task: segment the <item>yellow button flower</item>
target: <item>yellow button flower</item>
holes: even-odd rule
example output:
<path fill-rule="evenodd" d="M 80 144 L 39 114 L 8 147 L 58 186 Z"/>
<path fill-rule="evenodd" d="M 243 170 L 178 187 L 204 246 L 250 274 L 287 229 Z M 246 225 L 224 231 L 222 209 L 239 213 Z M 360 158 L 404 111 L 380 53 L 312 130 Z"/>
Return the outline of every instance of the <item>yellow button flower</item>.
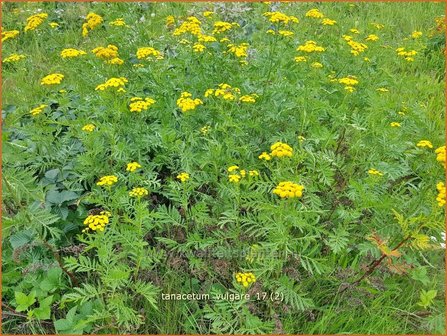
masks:
<path fill-rule="evenodd" d="M 138 169 L 142 167 L 138 162 L 131 162 L 127 164 L 126 171 L 133 172 Z"/>

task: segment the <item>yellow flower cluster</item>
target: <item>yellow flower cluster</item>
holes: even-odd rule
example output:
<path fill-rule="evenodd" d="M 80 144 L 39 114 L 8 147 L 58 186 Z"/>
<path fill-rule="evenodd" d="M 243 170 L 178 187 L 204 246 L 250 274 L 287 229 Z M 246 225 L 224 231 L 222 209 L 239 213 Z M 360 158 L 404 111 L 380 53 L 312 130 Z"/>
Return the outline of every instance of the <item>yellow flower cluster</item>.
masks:
<path fill-rule="evenodd" d="M 167 27 L 174 25 L 175 21 L 175 17 L 172 15 L 170 15 L 166 17 L 166 26 L 169 26 Z"/>
<path fill-rule="evenodd" d="M 125 85 L 128 81 L 125 77 L 121 77 L 115 78 L 116 77 L 108 79 L 105 83 L 103 83 L 98 85 L 95 89 L 96 90 L 103 91 L 109 88 L 117 88 L 117 91 L 121 92 L 124 91 L 124 87 Z"/>
<path fill-rule="evenodd" d="M 129 196 L 132 197 L 140 198 L 148 195 L 149 193 L 147 189 L 140 187 L 136 187 L 138 188 L 134 188 L 129 192 Z"/>
<path fill-rule="evenodd" d="M 300 62 L 307 62 L 307 58 L 304 56 L 297 56 L 294 58 L 295 62 L 299 63 Z"/>
<path fill-rule="evenodd" d="M 205 45 L 204 45 L 200 43 L 195 43 L 193 46 L 193 51 L 199 53 L 203 52 L 206 48 Z"/>
<path fill-rule="evenodd" d="M 240 103 L 241 102 L 250 103 L 256 103 L 256 98 L 260 97 L 256 94 L 252 94 L 248 95 L 244 95 L 239 98 Z"/>
<path fill-rule="evenodd" d="M 292 182 L 288 181 L 284 181 L 286 182 L 280 182 L 277 187 L 273 190 L 273 193 L 281 197 L 282 198 L 298 198 L 302 197 L 302 194 L 304 187 L 303 185 L 296 184 Z"/>
<path fill-rule="evenodd" d="M 188 179 L 189 181 L 190 176 L 189 174 L 185 172 L 182 172 L 180 173 L 175 177 L 179 180 L 183 183 L 185 183 Z"/>
<path fill-rule="evenodd" d="M 117 182 L 118 180 L 117 176 L 113 175 L 108 175 L 100 178 L 100 179 L 96 184 L 100 186 L 111 186 Z"/>
<path fill-rule="evenodd" d="M 82 232 L 86 232 L 90 229 L 94 231 L 104 231 L 105 227 L 109 222 L 109 217 L 111 216 L 110 212 L 105 211 L 101 211 L 99 215 L 90 215 L 85 219 L 83 223 L 88 226 L 88 227 L 83 230 Z"/>
<path fill-rule="evenodd" d="M 61 51 L 60 56 L 63 58 L 72 58 L 77 57 L 82 55 L 86 55 L 86 53 L 85 51 L 72 48 L 68 48 Z"/>
<path fill-rule="evenodd" d="M 254 274 L 250 272 L 246 272 L 248 273 L 236 273 L 235 278 L 237 282 L 241 284 L 245 287 L 247 287 L 252 283 L 256 282 L 256 278 Z"/>
<path fill-rule="evenodd" d="M 281 23 L 286 24 L 293 23 L 297 23 L 300 21 L 294 16 L 290 16 L 280 12 L 274 11 L 276 12 L 265 12 L 263 15 L 269 18 L 269 21 L 273 23 Z"/>
<path fill-rule="evenodd" d="M 368 174 L 373 175 L 379 176 L 383 176 L 383 173 L 380 171 L 374 168 L 372 168 L 368 170 Z"/>
<path fill-rule="evenodd" d="M 293 153 L 293 151 L 292 147 L 285 143 L 279 142 L 277 142 L 270 146 L 271 151 L 270 155 L 273 157 L 292 157 Z"/>
<path fill-rule="evenodd" d="M 240 94 L 240 89 L 236 87 L 232 87 L 231 85 L 224 83 L 220 83 L 222 84 L 219 84 L 217 89 L 207 89 L 204 95 L 206 97 L 213 95 L 217 97 L 224 98 L 222 99 L 227 100 L 232 101 L 236 99 L 236 96 Z"/>
<path fill-rule="evenodd" d="M 403 47 L 400 47 L 396 49 L 397 55 L 403 57 L 406 61 L 410 62 L 414 61 L 414 57 L 417 53 L 417 51 L 415 50 L 407 50 Z"/>
<path fill-rule="evenodd" d="M 379 37 L 378 36 L 374 34 L 372 34 L 368 35 L 365 39 L 367 41 L 374 41 L 372 42 L 379 40 Z"/>
<path fill-rule="evenodd" d="M 127 164 L 126 171 L 133 172 L 138 169 L 142 167 L 139 163 L 134 161 L 135 162 L 131 162 Z"/>
<path fill-rule="evenodd" d="M 83 132 L 84 131 L 89 132 L 93 132 L 96 127 L 94 127 L 96 126 L 92 124 L 88 124 L 82 127 Z"/>
<path fill-rule="evenodd" d="M 424 147 L 433 148 L 433 147 L 432 143 L 428 140 L 422 140 L 418 142 L 416 146 L 419 147 L 423 148 Z"/>
<path fill-rule="evenodd" d="M 131 98 L 131 103 L 129 104 L 130 112 L 141 112 L 146 110 L 156 102 L 154 99 L 148 97 L 144 99 L 139 97 L 135 97 Z"/>
<path fill-rule="evenodd" d="M 332 81 L 336 81 L 341 84 L 345 86 L 345 90 L 352 93 L 354 90 L 355 92 L 355 86 L 358 85 L 359 81 L 358 81 L 356 76 L 355 76 L 349 75 L 351 76 L 344 77 L 337 80 L 336 79 Z"/>
<path fill-rule="evenodd" d="M 247 43 L 242 43 L 238 45 L 236 44 L 231 44 L 227 45 L 228 49 L 228 53 L 229 52 L 233 54 L 237 57 L 240 58 L 244 58 L 248 56 L 248 52 L 249 44 Z"/>
<path fill-rule="evenodd" d="M 443 146 L 436 149 L 435 152 L 437 155 L 436 161 L 443 163 L 444 167 L 446 167 L 446 148 L 447 147 Z"/>
<path fill-rule="evenodd" d="M 420 37 L 424 34 L 420 31 L 413 31 L 411 35 L 412 38 L 415 39 L 421 38 Z"/>
<path fill-rule="evenodd" d="M 62 80 L 64 77 L 64 75 L 57 73 L 53 73 L 55 74 L 50 74 L 46 76 L 43 78 L 42 79 L 40 84 L 43 85 L 51 85 L 60 84 Z"/>
<path fill-rule="evenodd" d="M 351 36 L 345 35 L 343 35 L 343 38 L 351 48 L 351 54 L 355 55 L 353 56 L 357 56 L 361 53 L 365 51 L 368 47 L 366 44 L 354 41 Z"/>
<path fill-rule="evenodd" d="M 238 24 L 234 23 L 233 24 L 231 23 L 222 21 L 218 21 L 214 23 L 214 28 L 212 33 L 215 34 L 217 34 L 225 32 L 231 29 L 234 26 Z"/>
<path fill-rule="evenodd" d="M 207 126 L 203 126 L 200 130 L 201 134 L 204 135 L 208 134 L 211 128 L 209 125 L 205 125 Z"/>
<path fill-rule="evenodd" d="M 103 18 L 99 15 L 96 14 L 92 12 L 91 12 L 87 15 L 86 20 L 86 21 L 82 26 L 82 36 L 86 37 L 89 33 L 90 31 L 94 29 L 103 22 Z"/>
<path fill-rule="evenodd" d="M 118 57 L 116 57 L 106 61 L 107 64 L 116 65 L 120 65 L 124 64 L 124 60 L 123 60 Z"/>
<path fill-rule="evenodd" d="M 124 20 L 123 18 L 117 18 L 117 19 L 109 23 L 109 25 L 114 26 L 119 26 L 117 27 L 123 26 L 127 26 L 127 25 Z"/>
<path fill-rule="evenodd" d="M 327 18 L 325 18 L 320 22 L 324 25 L 329 25 L 331 26 L 336 24 L 337 22 L 334 20 Z"/>
<path fill-rule="evenodd" d="M 27 18 L 27 23 L 24 29 L 25 32 L 36 29 L 39 26 L 43 23 L 48 16 L 48 14 L 46 13 L 40 13 L 31 16 Z"/>
<path fill-rule="evenodd" d="M 313 62 L 311 65 L 311 67 L 316 68 L 316 69 L 323 68 L 323 64 L 322 64 L 318 62 Z"/>
<path fill-rule="evenodd" d="M 235 165 L 228 167 L 227 171 L 229 174 L 228 176 L 229 182 L 236 183 L 237 183 L 243 178 L 247 176 L 247 172 L 243 169 L 239 169 L 239 166 Z M 248 175 L 252 177 L 254 177 L 259 176 L 259 172 L 256 170 L 249 170 Z"/>
<path fill-rule="evenodd" d="M 183 34 L 189 33 L 193 35 L 197 36 L 201 34 L 201 22 L 196 17 L 192 16 L 190 16 L 177 28 L 174 30 L 173 35 L 175 36 L 179 36 Z"/>
<path fill-rule="evenodd" d="M 322 13 L 317 9 L 312 9 L 307 12 L 306 12 L 305 16 L 307 17 L 316 18 L 324 18 L 324 14 Z"/>
<path fill-rule="evenodd" d="M 202 13 L 204 17 L 210 17 L 214 15 L 214 12 L 210 11 L 205 11 Z"/>
<path fill-rule="evenodd" d="M 438 194 L 436 199 L 440 207 L 444 206 L 446 203 L 446 187 L 444 183 L 442 182 L 438 182 L 437 184 L 437 188 Z"/>
<path fill-rule="evenodd" d="M 137 49 L 136 55 L 138 59 L 152 59 L 152 57 L 158 60 L 160 60 L 164 58 L 160 51 L 159 51 L 152 47 L 142 47 Z"/>
<path fill-rule="evenodd" d="M 201 100 L 197 98 L 193 99 L 191 93 L 187 92 L 182 92 L 180 98 L 176 100 L 177 105 L 181 110 L 182 112 L 186 112 L 192 110 L 193 110 L 199 105 L 203 104 L 202 100 Z"/>
<path fill-rule="evenodd" d="M 271 160 L 271 155 L 266 152 L 262 152 L 258 157 L 259 159 L 268 161 Z"/>
<path fill-rule="evenodd" d="M 106 47 L 98 47 L 92 50 L 96 57 L 104 59 L 110 59 L 118 57 L 118 47 L 114 45 L 109 45 Z"/>
<path fill-rule="evenodd" d="M 30 111 L 31 115 L 35 117 L 36 116 L 40 114 L 47 106 L 48 105 L 43 104 L 39 105 L 39 106 L 35 108 Z"/>
<path fill-rule="evenodd" d="M 10 31 L 3 31 L 1 34 L 1 41 L 3 42 L 9 39 L 12 39 L 18 36 L 19 35 L 19 31 L 17 30 L 12 30 Z"/>
<path fill-rule="evenodd" d="M 308 52 L 306 53 L 320 52 L 324 52 L 325 50 L 325 48 L 321 46 L 318 46 L 318 45 L 315 41 L 309 40 L 302 45 L 299 45 L 296 50 L 299 51 Z"/>
<path fill-rule="evenodd" d="M 398 122 L 391 122 L 390 125 L 392 127 L 401 127 L 401 124 Z"/>
<path fill-rule="evenodd" d="M 22 54 L 16 54 L 14 53 L 4 59 L 3 58 L 3 63 L 11 63 L 20 61 L 22 59 L 26 58 L 26 56 Z"/>
<path fill-rule="evenodd" d="M 51 22 L 50 21 L 49 26 L 54 29 L 60 26 L 59 25 L 57 22 Z"/>

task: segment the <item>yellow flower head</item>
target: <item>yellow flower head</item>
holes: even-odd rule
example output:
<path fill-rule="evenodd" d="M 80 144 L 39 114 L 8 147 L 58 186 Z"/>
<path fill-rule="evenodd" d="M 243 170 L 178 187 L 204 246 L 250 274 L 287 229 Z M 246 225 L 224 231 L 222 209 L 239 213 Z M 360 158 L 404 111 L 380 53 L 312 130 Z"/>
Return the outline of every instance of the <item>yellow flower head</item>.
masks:
<path fill-rule="evenodd" d="M 53 85 L 60 84 L 62 80 L 64 77 L 65 76 L 59 73 L 53 73 L 55 74 L 50 74 L 46 76 L 43 78 L 42 79 L 40 84 L 43 85 Z"/>
<path fill-rule="evenodd" d="M 280 12 L 275 11 L 277 12 L 267 12 L 263 14 L 264 16 L 268 17 L 270 22 L 275 23 L 279 23 L 287 25 L 287 24 L 292 23 L 297 23 L 300 21 L 294 16 L 290 16 Z"/>
<path fill-rule="evenodd" d="M 308 59 L 304 56 L 297 56 L 294 58 L 295 62 L 299 63 L 300 62 L 306 62 L 307 60 Z"/>
<path fill-rule="evenodd" d="M 127 79 L 123 77 L 118 77 L 120 78 L 111 78 L 104 83 L 103 84 L 99 84 L 95 89 L 97 91 L 103 91 L 109 88 L 113 88 L 117 90 L 119 92 L 120 90 L 124 90 L 124 88 L 125 84 L 129 81 Z"/>
<path fill-rule="evenodd" d="M 375 41 L 379 40 L 379 37 L 378 36 L 374 34 L 370 34 L 370 36 L 369 34 L 365 40 L 368 41 Z"/>
<path fill-rule="evenodd" d="M 100 179 L 96 184 L 100 186 L 111 186 L 117 182 L 118 180 L 117 176 L 113 175 L 107 175 L 109 176 L 104 176 L 100 178 Z"/>
<path fill-rule="evenodd" d="M 401 127 L 401 124 L 398 122 L 391 122 L 390 125 L 392 127 Z"/>
<path fill-rule="evenodd" d="M 123 18 L 117 18 L 117 19 L 109 23 L 109 25 L 113 26 L 122 27 L 126 27 L 127 25 L 124 20 Z"/>
<path fill-rule="evenodd" d="M 131 162 L 127 164 L 126 171 L 133 172 L 138 169 L 142 167 L 138 162 Z"/>
<path fill-rule="evenodd" d="M 227 168 L 228 173 L 229 172 L 233 172 L 239 170 L 239 166 L 235 165 L 233 165 Z"/>
<path fill-rule="evenodd" d="M 193 99 L 191 93 L 187 92 L 182 92 L 180 98 L 176 100 L 177 105 L 181 110 L 183 112 L 187 112 L 191 110 L 193 110 L 198 106 L 204 103 L 201 100 L 197 98 Z"/>
<path fill-rule="evenodd" d="M 422 147 L 420 148 L 426 147 L 431 148 L 429 149 L 433 148 L 433 147 L 432 143 L 428 140 L 422 140 L 417 143 L 417 147 Z"/>
<path fill-rule="evenodd" d="M 336 24 L 337 22 L 334 20 L 332 20 L 328 18 L 325 18 L 322 20 L 322 24 L 325 25 L 331 25 L 331 26 Z"/>
<path fill-rule="evenodd" d="M 2 63 L 12 63 L 17 62 L 25 58 L 26 58 L 26 56 L 22 54 L 15 54 L 15 53 L 3 59 Z"/>
<path fill-rule="evenodd" d="M 151 60 L 159 60 L 164 58 L 161 52 L 152 47 L 142 47 L 137 49 L 136 55 L 138 59 Z"/>
<path fill-rule="evenodd" d="M 288 144 L 280 142 L 276 142 L 270 147 L 271 151 L 270 155 L 273 157 L 292 157 L 293 153 L 293 149 Z"/>
<path fill-rule="evenodd" d="M 286 182 L 280 182 L 273 191 L 273 193 L 281 197 L 282 198 L 298 198 L 302 197 L 302 194 L 304 187 L 303 185 L 296 184 L 292 182 L 288 181 L 284 181 Z"/>
<path fill-rule="evenodd" d="M 10 31 L 2 31 L 1 36 L 1 41 L 3 42 L 9 39 L 13 39 L 15 38 L 19 35 L 19 31 L 17 30 L 12 30 Z"/>
<path fill-rule="evenodd" d="M 204 45 L 200 43 L 195 43 L 193 46 L 193 51 L 197 53 L 201 53 L 202 52 L 206 49 L 205 45 Z"/>
<path fill-rule="evenodd" d="M 93 132 L 95 128 L 96 128 L 94 124 L 88 124 L 82 127 L 83 132 L 84 131 L 89 132 Z"/>
<path fill-rule="evenodd" d="M 437 155 L 436 160 L 439 162 L 443 163 L 444 167 L 446 167 L 446 146 L 443 146 L 436 149 L 435 152 Z"/>
<path fill-rule="evenodd" d="M 412 38 L 415 39 L 421 38 L 420 37 L 424 34 L 420 31 L 413 31 L 411 35 Z"/>
<path fill-rule="evenodd" d="M 170 15 L 166 17 L 166 26 L 170 27 L 170 26 L 174 25 L 175 21 L 175 17 L 172 15 Z"/>
<path fill-rule="evenodd" d="M 118 47 L 114 45 L 108 45 L 107 47 L 103 47 L 101 46 L 94 49 L 92 51 L 95 55 L 96 57 L 104 59 L 112 59 L 118 57 Z"/>
<path fill-rule="evenodd" d="M 241 175 L 235 174 L 232 174 L 228 175 L 229 182 L 236 183 L 238 183 L 242 177 Z"/>
<path fill-rule="evenodd" d="M 258 96 L 255 94 L 251 94 L 249 95 L 244 95 L 239 98 L 240 103 L 241 102 L 248 103 L 255 103 Z"/>
<path fill-rule="evenodd" d="M 30 112 L 33 117 L 37 116 L 48 106 L 44 104 L 41 104 L 41 105 L 31 110 Z"/>
<path fill-rule="evenodd" d="M 316 18 L 324 18 L 324 14 L 317 9 L 312 9 L 307 12 L 306 12 L 305 16 L 307 17 Z"/>
<path fill-rule="evenodd" d="M 309 40 L 302 45 L 299 45 L 296 50 L 298 51 L 302 51 L 307 53 L 320 52 L 324 52 L 325 50 L 326 49 L 318 45 L 315 41 Z"/>
<path fill-rule="evenodd" d="M 443 206 L 446 204 L 446 187 L 444 183 L 445 182 L 438 182 L 436 187 L 438 192 L 437 198 L 436 199 L 438 203 L 438 206 L 442 207 Z"/>
<path fill-rule="evenodd" d="M 140 187 L 136 187 L 138 188 L 134 188 L 129 192 L 129 196 L 131 197 L 140 198 L 148 195 L 149 193 L 147 189 Z"/>
<path fill-rule="evenodd" d="M 180 173 L 175 177 L 179 180 L 183 183 L 185 183 L 188 179 L 189 181 L 190 176 L 189 174 L 185 172 L 182 172 Z"/>
<path fill-rule="evenodd" d="M 61 57 L 64 58 L 72 58 L 77 57 L 82 55 L 86 55 L 86 52 L 82 50 L 78 50 L 73 48 L 66 48 L 68 49 L 63 49 L 60 54 Z"/>
<path fill-rule="evenodd" d="M 156 102 L 154 99 L 148 97 L 144 99 L 139 97 L 133 97 L 135 98 L 131 98 L 131 102 L 129 105 L 130 112 L 140 112 L 145 111 Z"/>
<path fill-rule="evenodd" d="M 82 26 L 82 36 L 85 37 L 89 34 L 90 31 L 94 29 L 103 22 L 103 18 L 100 16 L 94 13 L 90 12 L 86 17 L 86 21 Z"/>
<path fill-rule="evenodd" d="M 358 82 L 357 77 L 353 76 L 347 76 L 349 77 L 345 77 L 338 79 L 338 81 L 339 83 L 344 85 L 347 86 L 353 86 L 358 85 L 359 81 Z"/>
<path fill-rule="evenodd" d="M 368 170 L 368 174 L 373 175 L 379 176 L 383 176 L 383 173 L 380 171 L 374 168 L 372 168 Z"/>
<path fill-rule="evenodd" d="M 228 49 L 228 53 L 229 52 L 233 54 L 237 57 L 240 58 L 244 58 L 248 56 L 248 52 L 249 44 L 247 43 L 242 43 L 238 45 L 234 44 L 231 44 L 227 45 Z"/>
<path fill-rule="evenodd" d="M 27 23 L 24 29 L 25 32 L 36 29 L 39 26 L 43 23 L 48 16 L 48 14 L 46 13 L 40 13 L 31 16 L 27 18 Z"/>
<path fill-rule="evenodd" d="M 245 287 L 247 287 L 251 284 L 255 282 L 256 282 L 256 278 L 254 274 L 250 272 L 245 272 L 247 273 L 236 273 L 235 276 L 236 281 L 241 284 Z"/>
<path fill-rule="evenodd" d="M 211 128 L 209 125 L 205 125 L 207 126 L 203 126 L 200 130 L 200 131 L 202 134 L 203 135 L 204 135 L 208 134 Z"/>
<path fill-rule="evenodd" d="M 88 226 L 82 231 L 85 232 L 89 230 L 98 231 L 104 231 L 106 225 L 109 224 L 109 217 L 111 216 L 110 212 L 106 211 L 101 211 L 99 215 L 90 215 L 84 220 L 83 224 Z"/>
<path fill-rule="evenodd" d="M 202 32 L 201 28 L 201 24 L 200 20 L 193 16 L 189 16 L 178 28 L 176 28 L 173 33 L 174 36 L 178 36 L 189 33 L 195 36 L 199 36 Z"/>

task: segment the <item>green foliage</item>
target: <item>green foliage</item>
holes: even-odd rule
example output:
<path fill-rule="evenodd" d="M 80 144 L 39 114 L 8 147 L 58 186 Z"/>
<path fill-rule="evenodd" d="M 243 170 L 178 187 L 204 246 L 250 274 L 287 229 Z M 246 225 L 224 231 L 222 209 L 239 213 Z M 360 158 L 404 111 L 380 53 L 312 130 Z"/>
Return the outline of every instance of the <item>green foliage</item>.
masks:
<path fill-rule="evenodd" d="M 19 36 L 2 41 L 2 196 L 2 254 L 3 332 L 27 334 L 288 334 L 420 334 L 445 333 L 444 271 L 445 215 L 438 183 L 444 180 L 444 169 L 435 150 L 445 144 L 445 54 L 444 28 L 440 25 L 445 3 L 199 3 L 8 2 L 3 5 L 2 32 L 18 29 Z M 95 56 L 92 49 L 116 44 L 121 66 Z M 263 160 L 259 154 L 273 152 L 271 146 L 279 141 L 291 147 L 294 154 Z M 191 15 L 199 19 L 201 34 L 173 34 Z M 112 77 L 126 77 L 124 92 L 94 89 Z M 177 102 L 184 91 L 203 102 L 194 109 L 183 113 Z M 303 187 L 302 195 L 282 195 L 274 190 L 285 180 Z M 103 22 L 82 37 L 82 28 L 90 11 L 103 17 Z M 133 97 L 152 98 L 156 101 L 146 111 L 130 112 Z M 28 16 L 37 13 L 49 14 L 38 28 L 24 32 Z M 150 46 L 161 53 L 164 59 L 138 59 L 137 49 Z M 299 23 L 272 22 L 265 13 L 278 11 L 297 18 Z M 310 40 L 326 48 L 324 52 L 305 53 L 296 48 Z M 40 85 L 42 78 L 54 72 L 65 75 L 60 85 Z M 208 294 L 208 298 L 167 300 L 163 294 Z M 232 86 L 223 93 L 235 95 L 229 99 L 205 92 L 224 83 Z M 305 15 L 316 7 L 335 25 L 324 25 L 322 19 Z M 87 52 L 77 57 L 63 58 L 60 51 L 71 47 Z M 368 47 L 356 57 L 348 43 L 349 38 Z M 236 57 L 229 48 L 247 42 L 246 56 Z M 248 285 L 237 279 L 236 273 L 250 273 L 257 279 Z M 416 50 L 413 61 L 398 55 L 397 49 Z M 118 180 L 110 186 L 97 185 L 102 177 L 112 175 Z M 359 81 L 350 89 L 339 81 L 353 76 Z M 230 23 L 231 29 L 218 33 L 219 20 Z M 26 56 L 15 63 L 5 61 L 12 53 Z M 148 190 L 139 197 L 128 193 L 136 187 Z M 41 104 L 47 105 L 36 116 L 29 113 Z M 429 140 L 433 148 L 417 146 L 420 140 Z M 251 94 L 255 101 L 247 104 L 239 98 Z M 127 165 L 136 161 L 142 166 L 131 172 Z M 295 62 L 295 56 L 306 56 L 306 62 Z M 204 52 L 196 52 L 197 43 L 205 45 Z M 190 175 L 184 182 L 178 177 L 181 172 Z M 91 132 L 83 127 L 89 124 L 96 126 Z M 120 17 L 127 25 L 114 25 Z"/>

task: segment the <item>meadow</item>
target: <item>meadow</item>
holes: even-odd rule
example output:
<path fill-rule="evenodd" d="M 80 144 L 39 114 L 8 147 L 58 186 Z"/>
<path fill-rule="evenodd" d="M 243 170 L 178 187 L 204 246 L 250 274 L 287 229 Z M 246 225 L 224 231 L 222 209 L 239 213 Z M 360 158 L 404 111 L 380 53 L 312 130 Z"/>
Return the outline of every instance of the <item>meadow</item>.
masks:
<path fill-rule="evenodd" d="M 117 2 L 2 2 L 2 332 L 8 334 L 406 334 L 445 334 L 445 4 L 441 2 L 372 3 L 270 2 L 197 3 Z"/>

